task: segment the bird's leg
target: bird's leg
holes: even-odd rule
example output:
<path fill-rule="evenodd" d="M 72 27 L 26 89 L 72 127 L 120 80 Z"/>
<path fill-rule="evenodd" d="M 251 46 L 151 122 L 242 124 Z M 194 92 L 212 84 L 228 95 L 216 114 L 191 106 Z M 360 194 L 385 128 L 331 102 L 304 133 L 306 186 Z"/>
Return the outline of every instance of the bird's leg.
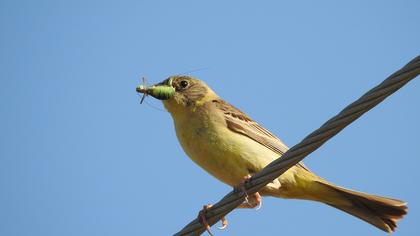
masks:
<path fill-rule="evenodd" d="M 255 193 L 251 196 L 250 197 L 246 191 L 245 186 L 245 185 L 249 180 L 251 177 L 251 175 L 248 175 L 244 177 L 244 178 L 239 184 L 239 185 L 234 188 L 237 189 L 245 193 L 245 202 L 238 206 L 238 208 L 256 208 L 256 210 L 259 210 L 261 208 L 262 204 L 262 199 L 261 195 L 257 192 Z"/>
<path fill-rule="evenodd" d="M 257 192 L 250 196 L 248 195 L 244 186 L 251 177 L 251 175 L 246 175 L 243 179 L 239 184 L 233 188 L 237 190 L 241 191 L 245 193 L 245 202 L 238 206 L 238 208 L 256 208 L 256 210 L 260 210 L 262 203 L 262 199 L 261 195 Z M 206 205 L 204 205 L 202 210 L 199 212 L 198 217 L 199 222 L 206 228 L 206 230 L 210 236 L 213 236 L 210 225 L 208 223 L 206 217 L 206 215 L 207 211 L 213 206 L 210 204 Z M 228 225 L 228 221 L 223 217 L 222 216 L 221 223 L 222 221 L 222 226 L 217 228 L 221 230 L 225 229 Z"/>
<path fill-rule="evenodd" d="M 207 211 L 213 206 L 210 204 L 206 205 L 204 205 L 202 210 L 199 213 L 198 218 L 201 224 L 205 227 L 207 232 L 208 232 L 210 236 L 214 236 L 213 235 L 210 229 L 210 225 L 207 222 L 206 215 Z M 228 221 L 224 218 L 226 217 L 222 217 L 221 222 L 222 220 L 222 226 L 217 228 L 221 229 L 219 230 L 222 230 L 226 228 L 228 224 Z"/>

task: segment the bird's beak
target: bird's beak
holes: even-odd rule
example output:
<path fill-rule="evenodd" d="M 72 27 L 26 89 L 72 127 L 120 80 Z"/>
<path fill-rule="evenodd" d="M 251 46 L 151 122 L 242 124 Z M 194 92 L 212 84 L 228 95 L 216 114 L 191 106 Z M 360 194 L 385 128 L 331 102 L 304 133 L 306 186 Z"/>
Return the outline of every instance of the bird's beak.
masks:
<path fill-rule="evenodd" d="M 172 79 L 170 78 L 162 82 L 149 87 L 148 87 L 144 85 L 139 85 L 135 90 L 139 93 L 143 93 L 145 96 L 149 95 L 157 99 L 162 100 L 167 100 L 171 98 L 172 98 L 175 93 L 175 89 L 172 85 Z"/>

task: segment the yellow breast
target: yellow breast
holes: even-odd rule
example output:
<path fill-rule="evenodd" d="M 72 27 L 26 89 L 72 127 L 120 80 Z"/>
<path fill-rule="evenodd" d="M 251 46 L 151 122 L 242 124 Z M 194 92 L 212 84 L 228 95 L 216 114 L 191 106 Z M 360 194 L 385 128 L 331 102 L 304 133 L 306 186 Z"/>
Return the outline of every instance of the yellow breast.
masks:
<path fill-rule="evenodd" d="M 186 153 L 192 160 L 209 173 L 223 182 L 232 186 L 237 185 L 247 174 L 257 172 L 273 160 L 278 157 L 278 155 L 247 137 L 236 133 L 228 129 L 222 114 L 210 109 L 199 108 L 191 109 L 177 108 L 182 110 L 170 110 L 173 117 L 177 136 L 181 145 Z"/>

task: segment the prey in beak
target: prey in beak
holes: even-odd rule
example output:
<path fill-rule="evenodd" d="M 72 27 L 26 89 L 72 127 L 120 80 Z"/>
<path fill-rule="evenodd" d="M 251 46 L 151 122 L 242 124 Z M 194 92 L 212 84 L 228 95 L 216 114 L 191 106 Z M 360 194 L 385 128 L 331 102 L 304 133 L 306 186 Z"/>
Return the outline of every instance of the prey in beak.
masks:
<path fill-rule="evenodd" d="M 167 100 L 173 97 L 175 93 L 175 89 L 172 85 L 172 78 L 167 79 L 160 83 L 153 85 L 149 87 L 146 83 L 145 78 L 143 78 L 143 84 L 138 86 L 135 90 L 139 93 L 143 93 L 143 96 L 140 102 L 141 103 L 144 101 L 145 97 L 149 95 L 157 99 L 162 100 Z"/>

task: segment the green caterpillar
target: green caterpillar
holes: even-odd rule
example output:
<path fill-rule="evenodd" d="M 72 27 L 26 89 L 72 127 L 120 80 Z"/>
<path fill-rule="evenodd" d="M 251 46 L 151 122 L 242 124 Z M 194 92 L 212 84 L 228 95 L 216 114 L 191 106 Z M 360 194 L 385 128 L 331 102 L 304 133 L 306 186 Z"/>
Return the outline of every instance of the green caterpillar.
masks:
<path fill-rule="evenodd" d="M 172 81 L 170 80 L 165 84 L 159 84 L 148 87 L 143 85 L 139 85 L 136 89 L 137 92 L 142 93 L 146 95 L 150 95 L 157 99 L 164 100 L 170 99 L 173 96 L 175 92 L 175 88 L 171 87 Z"/>

